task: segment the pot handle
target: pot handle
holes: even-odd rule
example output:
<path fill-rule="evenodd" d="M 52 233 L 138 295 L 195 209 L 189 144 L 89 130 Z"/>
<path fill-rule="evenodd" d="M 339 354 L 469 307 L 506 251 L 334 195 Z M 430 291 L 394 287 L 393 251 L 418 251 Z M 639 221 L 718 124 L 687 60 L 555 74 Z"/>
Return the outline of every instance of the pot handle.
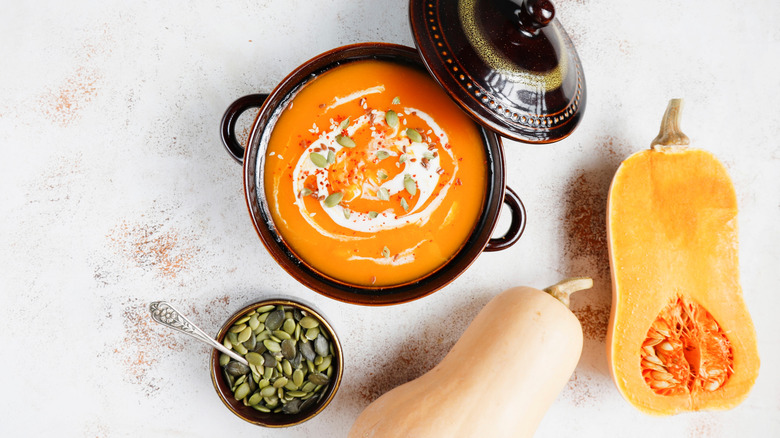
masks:
<path fill-rule="evenodd" d="M 223 116 L 221 123 L 221 139 L 228 153 L 239 163 L 243 163 L 244 148 L 237 139 L 235 133 L 235 125 L 240 115 L 245 111 L 251 108 L 260 108 L 269 95 L 267 94 L 251 94 L 242 97 L 233 102 L 227 109 Z"/>
<path fill-rule="evenodd" d="M 520 198 L 510 187 L 506 187 L 503 203 L 507 205 L 511 213 L 512 217 L 510 226 L 506 233 L 501 237 L 497 238 L 491 238 L 488 242 L 484 250 L 490 252 L 503 250 L 508 248 L 518 241 L 524 231 L 526 223 L 526 210 Z"/>

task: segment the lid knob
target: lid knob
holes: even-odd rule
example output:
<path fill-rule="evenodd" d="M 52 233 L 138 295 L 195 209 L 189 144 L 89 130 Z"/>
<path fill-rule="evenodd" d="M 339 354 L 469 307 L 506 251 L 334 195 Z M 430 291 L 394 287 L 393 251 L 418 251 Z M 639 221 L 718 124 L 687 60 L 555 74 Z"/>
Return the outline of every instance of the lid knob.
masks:
<path fill-rule="evenodd" d="M 509 0 L 516 4 L 519 8 L 514 11 L 518 19 L 518 23 L 520 31 L 527 36 L 537 35 L 540 29 L 548 25 L 553 20 L 555 13 L 555 9 L 552 3 L 548 0 Z"/>

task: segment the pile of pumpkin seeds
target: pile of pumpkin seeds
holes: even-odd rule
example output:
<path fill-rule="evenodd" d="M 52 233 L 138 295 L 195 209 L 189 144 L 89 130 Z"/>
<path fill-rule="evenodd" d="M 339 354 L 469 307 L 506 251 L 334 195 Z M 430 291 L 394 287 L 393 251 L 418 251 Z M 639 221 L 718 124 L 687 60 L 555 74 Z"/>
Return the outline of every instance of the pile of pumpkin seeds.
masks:
<path fill-rule="evenodd" d="M 236 400 L 261 412 L 296 414 L 309 408 L 324 396 L 334 371 L 334 347 L 328 335 L 317 319 L 304 310 L 289 306 L 266 305 L 250 312 L 238 319 L 225 336 L 223 345 L 246 358 L 249 367 L 221 353 L 219 360 L 226 380 Z"/>

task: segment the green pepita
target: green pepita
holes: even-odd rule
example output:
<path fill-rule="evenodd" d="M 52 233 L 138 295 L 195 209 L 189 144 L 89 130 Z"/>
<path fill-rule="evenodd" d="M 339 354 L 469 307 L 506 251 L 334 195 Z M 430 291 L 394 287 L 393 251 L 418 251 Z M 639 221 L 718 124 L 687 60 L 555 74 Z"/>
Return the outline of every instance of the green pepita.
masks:
<path fill-rule="evenodd" d="M 388 125 L 389 126 L 393 128 L 397 126 L 399 121 L 397 113 L 393 110 L 388 110 L 385 115 L 385 120 Z"/>
<path fill-rule="evenodd" d="M 328 195 L 328 196 L 323 202 L 324 206 L 329 208 L 338 205 L 341 201 L 344 195 L 342 192 L 335 192 Z"/>
<path fill-rule="evenodd" d="M 385 258 L 389 258 L 391 254 L 389 248 L 385 246 L 382 251 L 382 256 Z"/>
<path fill-rule="evenodd" d="M 377 176 L 380 180 L 384 180 L 388 178 L 389 176 L 385 170 L 381 169 L 380 168 L 377 172 Z"/>
<path fill-rule="evenodd" d="M 400 203 L 404 211 L 408 211 L 409 207 L 408 203 L 405 198 L 401 198 L 401 199 Z"/>
<path fill-rule="evenodd" d="M 312 163 L 316 166 L 320 168 L 324 168 L 327 167 L 328 163 L 327 162 L 327 158 L 318 153 L 314 152 L 313 152 L 311 153 L 310 153 L 309 157 Z"/>
<path fill-rule="evenodd" d="M 415 196 L 417 189 L 416 183 L 413 178 L 409 174 L 405 174 L 403 183 L 405 189 L 411 196 Z"/>
<path fill-rule="evenodd" d="M 244 382 L 239 385 L 236 390 L 234 394 L 234 398 L 237 400 L 241 400 L 247 396 L 249 394 L 250 390 L 248 383 Z"/>
<path fill-rule="evenodd" d="M 369 211 L 368 215 L 370 219 L 374 219 L 378 216 L 378 212 L 374 211 Z"/>
<path fill-rule="evenodd" d="M 336 138 L 337 143 L 338 143 L 342 146 L 348 148 L 354 148 L 356 147 L 356 143 L 349 137 L 341 135 L 337 135 Z"/>
<path fill-rule="evenodd" d="M 383 150 L 381 150 L 376 153 L 376 155 L 377 159 L 381 161 L 389 157 L 390 155 L 387 151 Z"/>
<path fill-rule="evenodd" d="M 310 316 L 305 316 L 307 317 L 302 318 L 300 322 L 299 323 L 303 328 L 310 329 L 319 326 L 319 322 L 314 318 Z"/>
<path fill-rule="evenodd" d="M 400 97 L 396 96 L 392 101 L 392 104 L 396 105 L 400 104 Z"/>
<path fill-rule="evenodd" d="M 418 131 L 412 128 L 408 128 L 405 132 L 408 138 L 413 142 L 419 143 L 422 142 L 422 137 Z"/>
<path fill-rule="evenodd" d="M 253 335 L 251 327 L 247 326 L 243 326 L 245 327 L 239 334 L 238 332 L 237 340 L 241 343 L 245 342 L 246 341 Z"/>
<path fill-rule="evenodd" d="M 341 131 L 345 129 L 349 126 L 350 122 L 350 117 L 348 117 L 340 123 L 338 128 Z"/>
<path fill-rule="evenodd" d="M 389 193 L 388 189 L 384 187 L 380 187 L 377 192 L 377 195 L 380 200 L 387 201 L 389 200 Z"/>

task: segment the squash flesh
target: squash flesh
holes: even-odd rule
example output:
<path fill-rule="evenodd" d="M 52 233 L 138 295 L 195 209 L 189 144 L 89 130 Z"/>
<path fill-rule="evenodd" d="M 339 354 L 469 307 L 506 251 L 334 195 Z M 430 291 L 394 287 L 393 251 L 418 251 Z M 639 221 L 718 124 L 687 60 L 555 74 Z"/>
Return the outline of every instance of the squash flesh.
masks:
<path fill-rule="evenodd" d="M 757 375 L 759 362 L 752 321 L 742 298 L 737 257 L 737 203 L 733 186 L 722 164 L 708 152 L 692 149 L 658 148 L 637 153 L 625 160 L 614 176 L 608 200 L 608 237 L 613 286 L 613 302 L 607 340 L 610 368 L 617 386 L 623 396 L 640 410 L 654 414 L 667 415 L 685 411 L 707 409 L 727 409 L 735 406 L 745 398 Z M 732 357 L 720 360 L 732 371 L 723 385 L 712 391 L 704 390 L 663 396 L 655 392 L 642 375 L 641 349 L 648 336 L 649 329 L 669 304 L 681 298 L 709 312 L 729 341 Z M 700 333 L 694 342 L 708 344 Z"/>

